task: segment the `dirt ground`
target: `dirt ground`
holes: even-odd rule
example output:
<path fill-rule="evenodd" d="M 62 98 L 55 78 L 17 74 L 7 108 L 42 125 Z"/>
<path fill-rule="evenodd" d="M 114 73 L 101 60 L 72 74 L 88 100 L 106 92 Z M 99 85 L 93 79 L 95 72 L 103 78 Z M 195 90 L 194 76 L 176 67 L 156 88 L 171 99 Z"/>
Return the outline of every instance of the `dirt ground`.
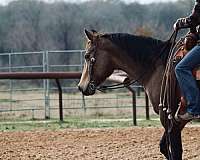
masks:
<path fill-rule="evenodd" d="M 162 160 L 165 158 L 159 153 L 159 149 L 158 145 L 163 129 L 154 127 L 155 128 L 148 128 L 134 127 L 132 128 L 108 129 L 67 129 L 56 131 L 37 131 L 15 132 L 0 132 L 0 159 L 3 160 L 73 160 L 143 160 Z M 200 131 L 200 127 L 186 127 L 183 132 L 184 160 L 200 160 L 200 141 L 199 137 Z"/>

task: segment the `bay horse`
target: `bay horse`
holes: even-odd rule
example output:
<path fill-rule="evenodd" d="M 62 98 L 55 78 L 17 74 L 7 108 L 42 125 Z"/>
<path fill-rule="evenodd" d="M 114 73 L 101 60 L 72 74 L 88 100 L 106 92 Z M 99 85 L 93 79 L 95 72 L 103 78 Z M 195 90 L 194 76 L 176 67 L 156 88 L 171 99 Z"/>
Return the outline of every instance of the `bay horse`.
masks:
<path fill-rule="evenodd" d="M 137 80 L 139 84 L 143 86 L 147 94 L 155 112 L 160 115 L 161 123 L 165 129 L 164 133 L 160 141 L 160 151 L 167 159 L 174 160 L 182 160 L 182 147 L 181 132 L 187 122 L 178 122 L 173 124 L 169 130 L 168 125 L 168 119 L 166 115 L 166 111 L 160 109 L 159 104 L 160 93 L 163 75 L 167 64 L 168 55 L 170 51 L 171 43 L 170 41 L 163 41 L 155 39 L 148 37 L 139 36 L 123 33 L 108 33 L 102 34 L 95 31 L 91 31 L 85 30 L 85 34 L 87 39 L 84 67 L 80 81 L 78 85 L 79 90 L 85 95 L 93 95 L 100 85 L 112 74 L 114 70 L 122 70 L 128 74 L 129 79 L 133 80 Z M 174 115 L 178 107 L 178 99 L 181 97 L 175 97 L 176 104 L 172 108 L 172 115 Z"/>

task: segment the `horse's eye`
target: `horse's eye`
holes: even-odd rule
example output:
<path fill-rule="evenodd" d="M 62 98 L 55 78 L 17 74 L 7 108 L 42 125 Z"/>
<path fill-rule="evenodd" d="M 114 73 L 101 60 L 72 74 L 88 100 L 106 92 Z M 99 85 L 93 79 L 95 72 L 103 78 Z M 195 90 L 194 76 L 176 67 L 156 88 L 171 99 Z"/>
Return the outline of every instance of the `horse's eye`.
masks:
<path fill-rule="evenodd" d="M 90 57 L 90 55 L 89 54 L 85 54 L 85 56 L 84 56 L 87 61 Z"/>

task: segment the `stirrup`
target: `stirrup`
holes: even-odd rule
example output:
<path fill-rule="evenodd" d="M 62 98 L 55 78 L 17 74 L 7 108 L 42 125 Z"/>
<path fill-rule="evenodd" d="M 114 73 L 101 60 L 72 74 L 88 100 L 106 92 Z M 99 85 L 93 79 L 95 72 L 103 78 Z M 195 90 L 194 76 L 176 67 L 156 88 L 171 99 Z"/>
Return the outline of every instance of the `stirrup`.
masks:
<path fill-rule="evenodd" d="M 200 114 L 196 115 L 194 115 L 194 119 L 195 119 L 199 120 L 200 118 Z"/>

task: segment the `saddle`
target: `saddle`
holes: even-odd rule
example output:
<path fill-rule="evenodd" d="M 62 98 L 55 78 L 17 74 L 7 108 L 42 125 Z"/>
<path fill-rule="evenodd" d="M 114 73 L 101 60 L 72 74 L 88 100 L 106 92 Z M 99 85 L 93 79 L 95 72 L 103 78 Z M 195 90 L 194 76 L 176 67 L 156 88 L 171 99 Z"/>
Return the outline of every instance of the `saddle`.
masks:
<path fill-rule="evenodd" d="M 188 54 L 189 52 L 194 46 L 199 45 L 198 42 L 198 37 L 197 33 L 189 33 L 183 38 L 182 38 L 177 46 L 177 49 L 174 55 L 173 60 L 175 65 L 179 63 L 184 57 L 184 56 Z M 186 110 L 187 105 L 186 101 L 184 97 L 181 97 L 180 100 L 179 107 L 177 112 L 179 112 L 176 114 L 183 114 Z M 193 76 L 194 76 L 199 87 L 200 90 L 200 65 L 193 70 Z M 178 93 L 179 95 L 181 94 L 179 93 Z"/>

